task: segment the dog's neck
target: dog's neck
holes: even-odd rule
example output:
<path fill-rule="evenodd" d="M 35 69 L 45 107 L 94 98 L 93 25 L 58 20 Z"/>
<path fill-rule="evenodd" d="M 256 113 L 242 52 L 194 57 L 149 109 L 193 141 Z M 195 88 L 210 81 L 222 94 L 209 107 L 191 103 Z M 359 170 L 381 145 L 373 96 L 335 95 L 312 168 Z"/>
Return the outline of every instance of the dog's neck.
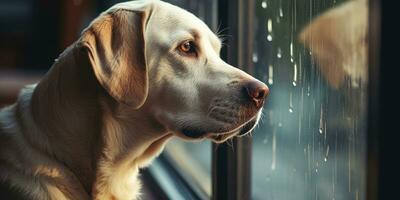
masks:
<path fill-rule="evenodd" d="M 62 54 L 48 73 L 36 87 L 31 100 L 30 104 L 33 121 L 40 131 L 41 142 L 29 137 L 38 137 L 25 134 L 31 145 L 51 157 L 66 165 L 76 176 L 89 194 L 96 198 L 131 198 L 138 193 L 139 187 L 136 177 L 139 168 L 148 165 L 152 158 L 160 153 L 165 143 L 172 136 L 161 126 L 157 126 L 157 121 L 150 115 L 142 110 L 134 110 L 125 105 L 115 102 L 98 83 L 89 62 L 80 50 L 74 44 Z"/>

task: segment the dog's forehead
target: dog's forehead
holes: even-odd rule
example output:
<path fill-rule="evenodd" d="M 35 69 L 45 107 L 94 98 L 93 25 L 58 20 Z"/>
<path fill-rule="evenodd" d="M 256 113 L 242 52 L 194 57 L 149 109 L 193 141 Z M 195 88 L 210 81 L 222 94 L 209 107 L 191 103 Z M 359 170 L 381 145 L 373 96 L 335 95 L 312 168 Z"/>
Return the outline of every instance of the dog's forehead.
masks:
<path fill-rule="evenodd" d="M 156 6 L 155 11 L 153 14 L 155 18 L 158 18 L 159 25 L 163 26 L 180 28 L 180 27 L 185 28 L 193 29 L 197 27 L 197 29 L 205 30 L 209 30 L 208 26 L 201 20 L 191 13 L 181 8 L 171 4 L 164 2 L 160 1 L 156 3 Z"/>
<path fill-rule="evenodd" d="M 219 38 L 215 35 L 205 23 L 193 14 L 181 8 L 171 4 L 160 1 L 155 2 L 154 12 L 152 14 L 151 18 L 156 19 L 151 21 L 152 27 L 157 29 L 156 33 L 159 32 L 164 32 L 165 34 L 172 35 L 171 32 L 186 32 L 191 34 L 195 36 L 211 40 L 211 43 L 213 43 L 213 46 L 220 46 L 220 42 Z"/>

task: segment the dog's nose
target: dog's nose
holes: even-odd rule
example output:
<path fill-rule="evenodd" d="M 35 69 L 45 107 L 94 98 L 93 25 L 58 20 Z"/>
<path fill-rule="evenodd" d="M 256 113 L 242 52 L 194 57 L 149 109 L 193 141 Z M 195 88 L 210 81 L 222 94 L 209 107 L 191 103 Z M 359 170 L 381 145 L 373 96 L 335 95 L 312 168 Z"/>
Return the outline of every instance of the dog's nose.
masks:
<path fill-rule="evenodd" d="M 251 99 L 257 103 L 257 105 L 263 102 L 264 99 L 268 96 L 269 92 L 269 88 L 263 83 L 259 81 L 250 81 L 252 82 L 248 82 L 246 86 L 247 93 Z"/>

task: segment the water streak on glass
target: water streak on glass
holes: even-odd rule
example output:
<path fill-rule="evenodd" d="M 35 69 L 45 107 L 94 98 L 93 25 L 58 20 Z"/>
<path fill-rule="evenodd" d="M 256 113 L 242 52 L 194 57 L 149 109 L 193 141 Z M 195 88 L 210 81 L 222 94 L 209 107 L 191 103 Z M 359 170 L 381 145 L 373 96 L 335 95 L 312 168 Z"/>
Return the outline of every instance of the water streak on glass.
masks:
<path fill-rule="evenodd" d="M 276 168 L 276 131 L 274 131 L 272 137 L 272 157 L 271 170 L 275 170 Z"/>
<path fill-rule="evenodd" d="M 281 48 L 278 47 L 277 50 L 277 58 L 282 58 L 282 52 Z"/>
<path fill-rule="evenodd" d="M 293 69 L 293 79 L 292 84 L 293 86 L 297 86 L 297 70 L 298 72 L 297 68 L 297 64 L 295 63 L 294 62 Z"/>
<path fill-rule="evenodd" d="M 271 33 L 272 31 L 272 20 L 270 19 L 268 19 L 267 24 L 268 32 Z"/>
<path fill-rule="evenodd" d="M 268 84 L 271 85 L 273 84 L 273 66 L 271 65 L 269 65 L 268 70 Z"/>

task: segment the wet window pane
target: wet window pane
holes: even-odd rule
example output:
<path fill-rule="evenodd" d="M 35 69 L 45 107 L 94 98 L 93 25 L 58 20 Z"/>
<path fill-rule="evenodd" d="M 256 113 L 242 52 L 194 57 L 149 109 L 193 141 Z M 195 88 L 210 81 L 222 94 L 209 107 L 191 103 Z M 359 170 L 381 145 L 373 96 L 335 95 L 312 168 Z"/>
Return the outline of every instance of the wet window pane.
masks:
<path fill-rule="evenodd" d="M 269 85 L 271 92 L 264 109 L 261 124 L 253 135 L 252 190 L 253 199 L 315 200 L 320 199 L 365 199 L 366 144 L 367 50 L 366 32 L 367 28 L 367 2 L 363 0 L 348 1 L 334 0 L 256 0 L 255 12 L 255 44 L 253 58 L 255 69 L 255 76 Z"/>

